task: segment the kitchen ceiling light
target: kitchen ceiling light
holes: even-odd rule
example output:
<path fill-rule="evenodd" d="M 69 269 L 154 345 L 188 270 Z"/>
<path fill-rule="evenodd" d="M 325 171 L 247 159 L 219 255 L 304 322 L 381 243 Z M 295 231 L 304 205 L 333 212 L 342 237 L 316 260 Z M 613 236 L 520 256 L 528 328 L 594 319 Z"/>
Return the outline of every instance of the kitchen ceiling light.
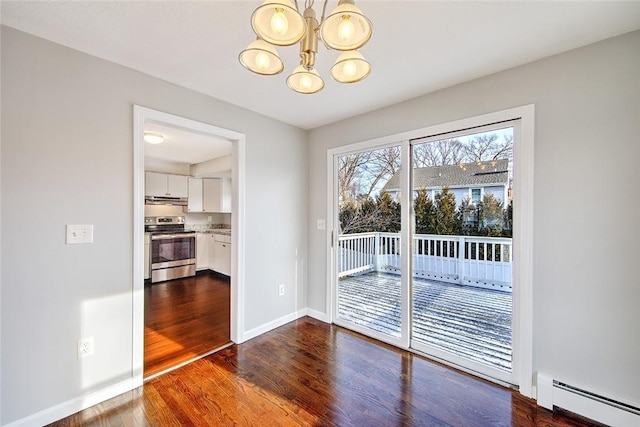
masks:
<path fill-rule="evenodd" d="M 372 24 L 355 5 L 353 0 L 339 0 L 337 6 L 325 20 L 325 14 L 328 0 L 324 0 L 323 13 L 319 24 L 313 9 L 314 0 L 305 0 L 305 8 L 302 14 L 299 12 L 297 0 L 294 6 L 291 0 L 266 0 L 253 13 L 251 19 L 252 27 L 258 38 L 239 54 L 239 60 L 244 67 L 253 72 L 263 75 L 272 75 L 280 73 L 284 67 L 274 46 L 287 46 L 300 42 L 300 63 L 287 79 L 288 86 L 295 91 L 304 94 L 316 93 L 324 87 L 324 82 L 314 67 L 318 49 L 318 35 L 322 34 L 322 40 L 327 48 L 345 51 L 338 59 L 330 72 L 334 80 L 343 83 L 354 83 L 362 80 L 370 74 L 371 67 L 361 54 L 355 50 L 366 44 L 372 36 Z"/>
<path fill-rule="evenodd" d="M 163 142 L 164 141 L 164 137 L 162 134 L 153 132 L 144 132 L 144 139 L 147 143 L 154 144 L 159 144 Z"/>

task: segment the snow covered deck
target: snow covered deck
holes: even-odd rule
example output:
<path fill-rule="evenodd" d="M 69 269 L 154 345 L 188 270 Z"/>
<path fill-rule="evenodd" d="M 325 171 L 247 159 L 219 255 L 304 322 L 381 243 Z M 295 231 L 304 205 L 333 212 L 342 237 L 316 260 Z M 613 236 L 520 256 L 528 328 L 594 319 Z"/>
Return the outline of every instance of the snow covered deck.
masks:
<path fill-rule="evenodd" d="M 511 293 L 422 279 L 414 277 L 413 339 L 463 357 L 507 371 L 511 371 Z M 400 336 L 400 279 L 398 275 L 376 272 L 371 272 L 366 274 L 341 277 L 338 284 L 338 317 L 392 336 Z"/>

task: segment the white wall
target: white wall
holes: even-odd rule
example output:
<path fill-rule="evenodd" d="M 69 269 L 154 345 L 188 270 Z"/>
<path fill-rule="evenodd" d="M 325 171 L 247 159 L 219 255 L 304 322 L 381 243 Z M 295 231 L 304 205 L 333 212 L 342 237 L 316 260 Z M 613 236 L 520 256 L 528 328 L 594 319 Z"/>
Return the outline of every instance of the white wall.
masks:
<path fill-rule="evenodd" d="M 195 177 L 231 177 L 232 162 L 231 155 L 228 155 L 213 159 L 197 164 L 192 165 L 189 170 L 191 175 Z"/>
<path fill-rule="evenodd" d="M 325 312 L 326 272 L 325 233 L 314 228 L 317 219 L 326 217 L 326 151 L 330 148 L 528 104 L 535 104 L 534 237 L 534 357 L 535 369 L 600 393 L 640 404 L 640 335 L 637 328 L 640 323 L 640 279 L 636 268 L 640 238 L 640 204 L 627 196 L 637 193 L 640 167 L 640 30 L 625 35 L 496 74 L 310 131 L 308 306 L 312 309 Z"/>
<path fill-rule="evenodd" d="M 166 82 L 2 26 L 2 108 L 1 227 L 2 231 L 1 382 L 2 403 L 0 424 L 8 423 L 132 377 L 132 338 L 133 104 L 137 104 L 246 134 L 246 181 L 245 266 L 245 330 L 250 330 L 290 314 L 303 307 L 307 240 L 307 134 L 299 129 Z M 95 224 L 93 245 L 64 245 L 65 224 Z M 76 339 L 87 335 L 95 337 L 95 355 L 79 361 L 76 356 Z M 278 298 L 277 286 L 285 282 L 291 291 Z"/>
<path fill-rule="evenodd" d="M 145 156 L 145 171 L 148 171 L 164 173 L 180 175 L 190 175 L 190 164 L 183 163 Z"/>

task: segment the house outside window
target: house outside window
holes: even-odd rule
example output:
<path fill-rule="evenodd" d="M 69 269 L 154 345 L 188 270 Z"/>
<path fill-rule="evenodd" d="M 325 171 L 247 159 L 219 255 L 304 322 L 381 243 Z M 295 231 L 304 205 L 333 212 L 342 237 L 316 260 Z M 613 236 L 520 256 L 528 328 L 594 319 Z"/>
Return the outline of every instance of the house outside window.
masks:
<path fill-rule="evenodd" d="M 478 188 L 473 188 L 471 189 L 470 190 L 470 195 L 471 203 L 476 204 L 480 203 L 482 199 L 482 189 Z"/>
<path fill-rule="evenodd" d="M 486 162 L 477 162 L 427 167 L 413 168 L 413 194 L 415 199 L 418 189 L 425 189 L 432 202 L 435 202 L 436 196 L 442 193 L 443 188 L 447 188 L 455 197 L 457 208 L 466 200 L 472 205 L 476 206 L 481 202 L 484 195 L 491 194 L 499 201 L 507 203 L 508 199 L 507 191 L 509 187 L 509 160 L 505 158 Z M 396 171 L 383 187 L 382 190 L 388 192 L 396 201 L 400 201 L 400 171 Z"/>

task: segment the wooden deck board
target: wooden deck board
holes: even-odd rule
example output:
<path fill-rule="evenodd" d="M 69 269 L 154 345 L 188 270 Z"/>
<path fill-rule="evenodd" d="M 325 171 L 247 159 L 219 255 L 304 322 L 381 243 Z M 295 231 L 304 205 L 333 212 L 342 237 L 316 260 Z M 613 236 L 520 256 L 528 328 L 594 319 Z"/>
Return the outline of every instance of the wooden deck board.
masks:
<path fill-rule="evenodd" d="M 511 341 L 512 298 L 510 293 L 501 292 L 422 279 L 413 279 L 413 336 L 415 340 L 438 348 L 506 371 L 510 371 L 512 358 Z M 338 285 L 339 298 L 338 307 L 338 314 L 340 318 L 395 337 L 400 337 L 400 276 L 376 272 L 341 278 Z"/>

